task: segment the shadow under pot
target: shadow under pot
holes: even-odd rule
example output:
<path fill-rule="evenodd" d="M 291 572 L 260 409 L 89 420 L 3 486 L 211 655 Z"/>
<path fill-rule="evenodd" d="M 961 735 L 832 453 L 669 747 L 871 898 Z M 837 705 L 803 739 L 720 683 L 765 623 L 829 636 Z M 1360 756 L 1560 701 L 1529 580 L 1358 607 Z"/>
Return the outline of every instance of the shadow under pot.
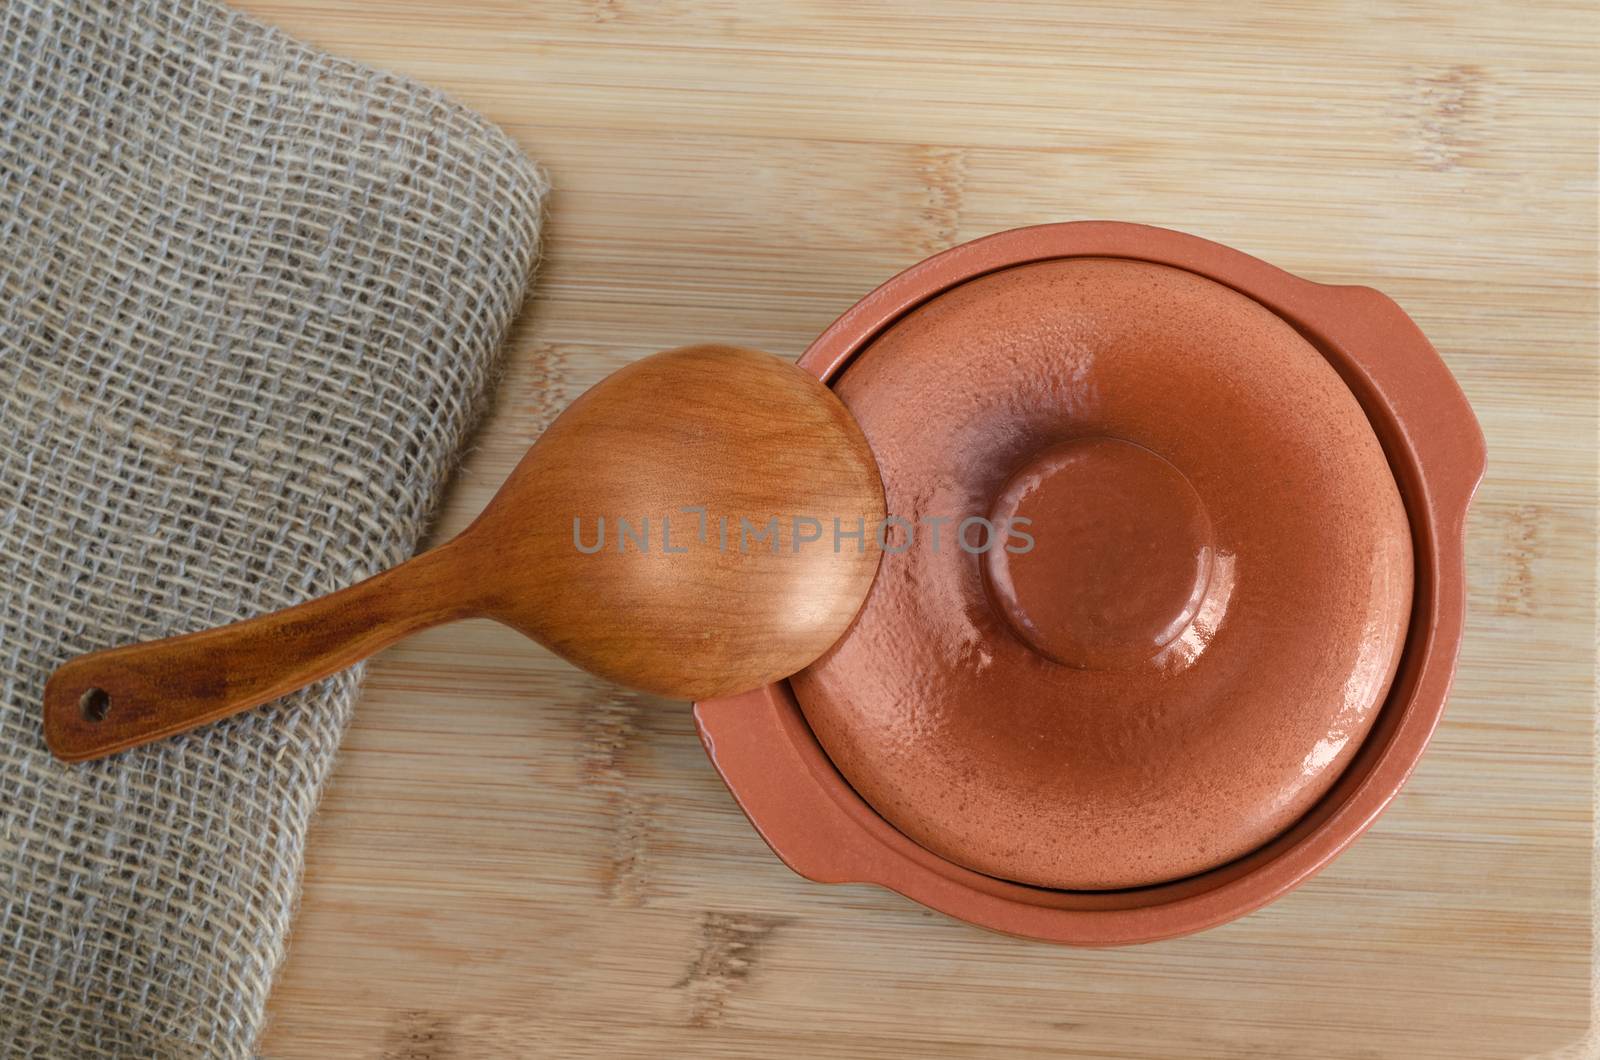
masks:
<path fill-rule="evenodd" d="M 1409 775 L 1443 709 L 1464 623 L 1463 518 L 1485 464 L 1482 434 L 1444 363 L 1403 311 L 1375 290 L 1312 284 L 1229 248 L 1171 231 L 1105 221 L 1017 229 L 963 245 L 919 264 L 872 292 L 819 337 L 799 361 L 832 387 L 860 424 L 879 464 L 890 521 L 877 580 L 849 631 L 816 663 L 783 683 L 695 705 L 700 735 L 716 767 L 764 839 L 793 870 L 816 881 L 877 883 L 955 917 L 1010 934 L 1079 945 L 1116 945 L 1189 933 L 1245 914 L 1306 880 L 1368 826 Z"/>

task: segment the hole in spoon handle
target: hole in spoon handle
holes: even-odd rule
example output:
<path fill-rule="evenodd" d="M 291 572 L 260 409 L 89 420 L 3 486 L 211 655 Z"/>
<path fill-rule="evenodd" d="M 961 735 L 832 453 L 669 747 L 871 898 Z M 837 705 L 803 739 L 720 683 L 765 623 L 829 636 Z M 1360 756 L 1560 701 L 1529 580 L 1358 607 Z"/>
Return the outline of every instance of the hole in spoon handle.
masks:
<path fill-rule="evenodd" d="M 47 681 L 43 705 L 45 742 L 64 761 L 86 761 L 165 737 L 261 705 L 352 665 L 410 632 L 477 612 L 463 596 L 463 580 L 455 550 L 449 544 L 346 589 L 281 611 L 226 626 L 162 640 L 133 644 L 79 656 L 61 665 Z"/>

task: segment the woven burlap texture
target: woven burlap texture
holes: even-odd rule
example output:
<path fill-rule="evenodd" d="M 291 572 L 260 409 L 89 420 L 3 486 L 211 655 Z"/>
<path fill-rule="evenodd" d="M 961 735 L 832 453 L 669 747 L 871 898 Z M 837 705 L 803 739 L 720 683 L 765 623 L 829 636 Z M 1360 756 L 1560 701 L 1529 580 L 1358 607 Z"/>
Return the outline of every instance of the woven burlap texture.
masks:
<path fill-rule="evenodd" d="M 535 259 L 544 180 L 499 130 L 429 89 L 316 51 L 211 3 L 12 0 L 0 8 L 0 1043 L 3 1056 L 238 1056 L 250 1053 L 290 925 L 309 823 L 358 690 L 356 671 L 204 731 L 81 767 L 59 765 L 42 743 L 39 701 L 48 672 L 74 653 L 223 623 L 334 590 L 399 561 L 412 552 L 486 390 L 496 351 L 521 301 Z"/>

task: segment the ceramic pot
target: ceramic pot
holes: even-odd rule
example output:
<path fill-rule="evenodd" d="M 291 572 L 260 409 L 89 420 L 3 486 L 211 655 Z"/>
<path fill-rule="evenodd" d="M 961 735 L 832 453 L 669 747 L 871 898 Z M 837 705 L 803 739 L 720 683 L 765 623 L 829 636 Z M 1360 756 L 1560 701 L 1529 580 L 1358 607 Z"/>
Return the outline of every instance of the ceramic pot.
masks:
<path fill-rule="evenodd" d="M 1122 223 L 1082 222 L 1015 229 L 956 247 L 909 269 L 866 296 L 816 340 L 798 362 L 832 385 L 857 356 L 918 309 L 982 277 L 1034 263 L 1110 258 L 1167 267 L 1231 289 L 1292 327 L 1337 372 L 1382 450 L 1409 527 L 1412 574 L 1407 595 L 1389 594 L 1389 607 L 1409 605 L 1410 615 L 1395 626 L 1400 643 L 1386 697 L 1330 778 L 1293 805 L 1294 820 L 1272 820 L 1268 832 L 1241 831 L 1227 862 L 1165 882 L 1128 886 L 1113 875 L 1096 890 L 1030 885 L 1002 877 L 1005 863 L 934 853 L 942 834 L 904 804 L 889 807 L 907 829 L 896 828 L 850 785 L 807 722 L 790 681 L 695 706 L 698 731 L 716 768 L 763 838 L 789 867 L 814 881 L 876 883 L 960 919 L 1006 933 L 1068 944 L 1113 945 L 1184 935 L 1244 915 L 1304 881 L 1354 840 L 1394 796 L 1418 760 L 1442 712 L 1461 641 L 1465 595 L 1463 527 L 1468 504 L 1485 468 L 1483 436 L 1460 389 L 1433 348 L 1400 308 L 1374 289 L 1313 284 L 1224 246 L 1172 231 Z M 1087 453 L 1112 467 L 1119 482 L 1169 473 L 1154 464 L 1124 465 L 1128 453 Z M 1070 641 L 1053 646 L 1097 666 L 1121 663 L 1102 644 Z M 1052 475 L 1077 466 L 1086 453 L 1070 448 L 1045 453 Z M 1025 864 L 1027 871 L 1048 880 L 1048 869 Z M 851 775 L 869 781 L 858 762 L 850 762 Z M 1112 842 L 1138 843 L 1136 830 Z"/>

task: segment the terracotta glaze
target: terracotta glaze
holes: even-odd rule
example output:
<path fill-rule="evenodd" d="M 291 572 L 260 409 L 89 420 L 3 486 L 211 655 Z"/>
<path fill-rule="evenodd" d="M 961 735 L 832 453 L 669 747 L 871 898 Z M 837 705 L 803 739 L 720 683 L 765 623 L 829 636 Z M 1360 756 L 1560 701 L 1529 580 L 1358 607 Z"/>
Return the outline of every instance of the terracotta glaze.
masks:
<path fill-rule="evenodd" d="M 928 259 L 867 296 L 816 341 L 800 363 L 832 383 L 863 427 L 884 478 L 889 512 L 1039 516 L 1060 531 L 1028 553 L 890 552 L 851 632 L 798 679 L 696 706 L 702 741 L 742 807 L 782 860 L 813 880 L 880 883 L 944 912 L 1000 931 L 1066 943 L 1103 946 L 1185 934 L 1244 914 L 1310 877 L 1367 827 L 1411 771 L 1442 711 L 1461 636 L 1465 591 L 1460 539 L 1466 509 L 1484 467 L 1482 434 L 1444 364 L 1405 314 L 1375 290 L 1312 284 L 1216 243 L 1145 226 L 1083 221 L 1000 233 Z"/>
<path fill-rule="evenodd" d="M 1085 257 L 1008 269 L 961 285 L 905 315 L 856 357 L 833 386 L 875 451 L 889 511 L 916 525 L 940 517 L 1030 518 L 1031 550 L 914 547 L 885 554 L 875 585 L 848 635 L 790 683 L 813 731 L 846 780 L 887 819 L 928 849 L 977 871 L 1040 886 L 1085 889 L 1136 887 L 1201 872 L 1252 851 L 1300 817 L 1336 780 L 1369 728 L 1393 675 L 1410 612 L 1412 563 L 1409 525 L 1382 450 L 1357 402 L 1326 360 L 1283 320 L 1241 294 L 1183 270 L 1141 262 Z"/>

